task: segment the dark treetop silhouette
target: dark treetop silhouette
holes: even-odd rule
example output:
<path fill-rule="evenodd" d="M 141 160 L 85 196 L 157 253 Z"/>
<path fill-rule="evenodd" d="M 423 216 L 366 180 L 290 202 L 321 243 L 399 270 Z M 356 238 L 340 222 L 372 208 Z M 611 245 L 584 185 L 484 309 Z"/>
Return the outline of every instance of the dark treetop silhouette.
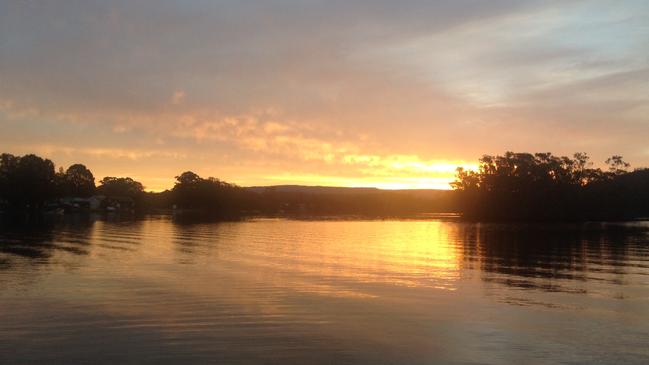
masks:
<path fill-rule="evenodd" d="M 458 193 L 459 208 L 465 218 L 488 220 L 548 220 L 625 219 L 649 216 L 649 169 L 639 169 L 628 173 L 629 164 L 623 161 L 621 156 L 614 156 L 606 160 L 608 171 L 593 168 L 586 153 L 577 153 L 571 158 L 563 156 L 555 156 L 550 153 L 521 153 L 507 152 L 503 155 L 494 156 L 486 155 L 480 159 L 479 171 L 466 171 L 459 167 L 456 180 L 452 185 Z"/>
<path fill-rule="evenodd" d="M 71 165 L 65 172 L 62 168 L 57 173 L 52 162 L 34 155 L 18 156 L 2 154 L 0 162 L 0 210 L 11 212 L 38 212 L 55 208 L 64 203 L 66 210 L 78 211 L 101 210 L 156 211 L 173 209 L 176 213 L 186 215 L 197 214 L 221 218 L 232 218 L 255 214 L 275 215 L 279 214 L 296 215 L 335 215 L 339 214 L 373 216 L 390 216 L 428 212 L 447 212 L 452 210 L 451 192 L 430 190 L 396 191 L 386 191 L 370 188 L 345 188 L 288 186 L 243 188 L 212 177 L 203 178 L 190 171 L 185 172 L 176 177 L 174 188 L 159 193 L 145 192 L 142 184 L 128 177 L 104 177 L 96 188 L 93 173 L 82 164 Z M 92 205 L 88 200 L 101 197 L 101 202 Z"/>
<path fill-rule="evenodd" d="M 0 211 L 13 212 L 39 212 L 52 209 L 78 211 L 98 210 L 140 212 L 165 210 L 187 215 L 196 214 L 220 218 L 232 218 L 255 214 L 274 215 L 333 215 L 400 216 L 421 213 L 444 212 L 459 212 L 467 219 L 494 220 L 552 220 L 625 219 L 649 216 L 649 169 L 637 169 L 629 173 L 629 165 L 618 155 L 606 160 L 608 171 L 593 168 L 586 153 L 577 153 L 572 158 L 544 153 L 518 153 L 508 152 L 501 156 L 486 155 L 481 158 L 478 172 L 458 169 L 457 178 L 452 184 L 455 191 L 418 190 L 390 191 L 368 188 L 357 189 L 347 188 L 284 186 L 243 188 L 212 177 L 203 178 L 190 171 L 178 175 L 173 189 L 159 193 L 145 192 L 142 184 L 128 177 L 104 177 L 96 188 L 93 173 L 82 164 L 74 164 L 64 171 L 61 167 L 56 173 L 53 162 L 35 155 L 15 156 L 7 153 L 0 156 Z"/>

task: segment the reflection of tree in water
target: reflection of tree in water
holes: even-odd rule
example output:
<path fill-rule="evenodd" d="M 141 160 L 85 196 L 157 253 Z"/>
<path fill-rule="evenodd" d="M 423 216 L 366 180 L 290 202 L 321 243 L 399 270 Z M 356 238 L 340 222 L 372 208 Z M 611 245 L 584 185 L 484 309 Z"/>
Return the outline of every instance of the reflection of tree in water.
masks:
<path fill-rule="evenodd" d="M 625 275 L 634 269 L 647 269 L 649 265 L 631 264 L 640 256 L 646 256 L 649 252 L 649 229 L 645 227 L 618 224 L 590 223 L 591 224 L 535 225 L 480 224 L 472 224 L 465 227 L 462 247 L 466 268 L 481 270 L 483 280 L 520 288 L 538 289 L 547 291 L 578 292 L 584 290 L 575 288 L 574 282 L 596 281 L 613 284 L 622 284 Z"/>
<path fill-rule="evenodd" d="M 184 219 L 174 219 L 172 239 L 175 249 L 178 254 L 177 258 L 177 262 L 185 264 L 194 263 L 199 256 L 208 257 L 213 254 L 212 251 L 218 248 L 221 238 L 220 231 L 223 226 L 233 222 L 206 223 L 200 219 L 188 219 L 185 216 Z"/>
<path fill-rule="evenodd" d="M 8 217 L 0 221 L 0 269 L 9 269 L 19 260 L 39 265 L 48 264 L 55 251 L 63 251 L 76 255 L 87 255 L 89 242 L 78 237 L 88 236 L 94 222 L 89 216 L 68 216 L 58 219 L 46 217 L 32 217 L 28 219 L 20 217 Z"/>

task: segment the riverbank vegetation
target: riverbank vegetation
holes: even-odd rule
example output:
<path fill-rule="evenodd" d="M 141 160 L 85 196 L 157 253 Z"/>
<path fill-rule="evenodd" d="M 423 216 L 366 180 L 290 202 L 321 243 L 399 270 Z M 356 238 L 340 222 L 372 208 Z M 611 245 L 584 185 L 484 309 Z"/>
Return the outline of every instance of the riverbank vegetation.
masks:
<path fill-rule="evenodd" d="M 556 156 L 550 153 L 521 153 L 507 152 L 500 156 L 485 155 L 480 159 L 478 171 L 470 171 L 459 168 L 456 181 L 452 185 L 457 193 L 459 210 L 465 218 L 481 220 L 586 220 L 631 219 L 641 217 L 649 217 L 649 169 L 630 170 L 630 165 L 623 160 L 621 156 L 613 156 L 605 161 L 608 169 L 595 168 L 585 153 L 575 153 L 572 158 L 564 156 Z"/>
<path fill-rule="evenodd" d="M 7 212 L 47 212 L 123 212 L 135 213 L 158 212 L 173 212 L 177 215 L 188 216 L 198 215 L 225 219 L 256 215 L 321 216 L 325 215 L 398 216 L 435 212 L 448 212 L 453 210 L 453 200 L 451 191 L 419 190 L 388 191 L 370 188 L 353 188 L 282 186 L 244 188 L 212 177 L 204 178 L 190 171 L 183 172 L 177 176 L 173 188 L 160 192 L 147 192 L 141 183 L 129 177 L 103 177 L 96 186 L 94 174 L 85 166 L 78 164 L 56 170 L 53 162 L 35 155 L 16 156 L 3 153 L 0 157 L 0 210 Z"/>
<path fill-rule="evenodd" d="M 66 169 L 56 169 L 53 162 L 35 155 L 16 156 L 9 154 L 0 154 L 0 211 L 11 213 L 17 212 L 62 214 L 66 212 L 119 212 L 123 213 L 170 212 L 186 216 L 198 215 L 225 219 L 258 215 L 321 216 L 345 215 L 382 217 L 455 212 L 468 219 L 481 220 L 589 220 L 630 219 L 649 216 L 649 169 L 632 169 L 619 155 L 606 160 L 606 169 L 595 168 L 585 153 L 577 153 L 573 157 L 557 156 L 550 153 L 521 153 L 507 152 L 502 155 L 483 155 L 477 171 L 458 169 L 453 191 L 433 190 L 406 190 L 394 191 L 364 188 L 309 187 L 301 186 L 241 187 L 212 177 L 204 178 L 190 171 L 179 174 L 172 188 L 161 192 L 147 192 L 141 183 L 129 177 L 103 177 L 96 186 L 94 174 L 83 164 L 74 164 Z"/>

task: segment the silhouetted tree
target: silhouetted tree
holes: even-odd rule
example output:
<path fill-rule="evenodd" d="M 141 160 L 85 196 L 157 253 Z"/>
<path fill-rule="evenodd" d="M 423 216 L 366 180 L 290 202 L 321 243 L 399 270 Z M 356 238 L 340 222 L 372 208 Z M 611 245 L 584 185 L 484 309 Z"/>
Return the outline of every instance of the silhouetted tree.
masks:
<path fill-rule="evenodd" d="M 212 177 L 205 179 L 190 171 L 186 171 L 176 177 L 176 183 L 172 191 L 173 202 L 180 208 L 198 210 L 215 215 L 239 215 L 242 211 L 251 207 L 252 198 L 251 200 L 252 193 L 245 190 L 233 184 L 228 183 Z"/>
<path fill-rule="evenodd" d="M 12 186 L 12 179 L 19 161 L 19 157 L 7 153 L 3 153 L 0 157 L 0 198 L 7 199 L 11 192 Z"/>
<path fill-rule="evenodd" d="M 0 196 L 15 208 L 29 208 L 34 209 L 38 208 L 48 199 L 54 197 L 56 192 L 54 179 L 55 175 L 54 168 L 54 164 L 50 160 L 41 158 L 32 154 L 19 157 L 8 154 L 3 154 L 0 158 Z"/>
<path fill-rule="evenodd" d="M 100 194 L 111 197 L 128 197 L 134 199 L 139 199 L 144 191 L 144 187 L 140 182 L 136 181 L 129 177 L 104 177 L 100 182 L 100 186 L 96 189 Z"/>
<path fill-rule="evenodd" d="M 593 168 L 586 153 L 575 153 L 572 158 L 555 156 L 549 153 L 519 153 L 507 152 L 501 156 L 486 155 L 481 158 L 478 171 L 467 171 L 462 168 L 458 169 L 456 181 L 452 185 L 460 199 L 460 209 L 465 217 L 483 219 L 583 219 L 587 218 L 628 217 L 627 200 L 639 196 L 639 189 L 633 192 L 623 183 L 629 174 L 625 170 L 630 166 L 619 156 L 614 156 L 605 161 L 609 166 L 609 172 L 604 172 L 598 168 Z M 649 188 L 649 179 L 635 183 Z"/>
<path fill-rule="evenodd" d="M 194 186 L 198 183 L 200 183 L 203 179 L 198 175 L 190 171 L 186 171 L 188 172 L 184 172 L 178 176 L 175 177 L 177 181 L 176 184 L 177 186 L 182 187 Z"/>
<path fill-rule="evenodd" d="M 105 206 L 125 210 L 169 209 L 173 204 L 186 211 L 199 212 L 223 218 L 236 217 L 252 213 L 300 215 L 304 216 L 345 214 L 369 216 L 395 216 L 415 213 L 460 211 L 466 218 L 519 220 L 542 219 L 625 219 L 649 215 L 649 169 L 637 169 L 629 173 L 629 165 L 618 154 L 606 160 L 608 171 L 593 167 L 586 153 L 575 153 L 573 157 L 557 156 L 547 153 L 519 153 L 507 152 L 502 155 L 481 157 L 478 171 L 458 169 L 456 181 L 452 185 L 455 191 L 431 194 L 427 192 L 382 191 L 377 189 L 343 190 L 323 187 L 317 188 L 294 187 L 285 188 L 242 188 L 215 178 L 202 178 L 189 170 L 177 176 L 173 189 L 160 193 L 145 193 L 142 184 L 128 177 L 105 177 L 95 189 L 93 176 L 89 169 L 80 164 L 71 165 L 65 172 L 61 167 L 56 174 L 52 162 L 34 155 L 16 156 L 4 153 L 0 155 L 0 205 L 9 205 L 11 210 L 39 209 L 47 200 L 67 196 L 89 196 L 95 191 L 106 196 Z"/>
<path fill-rule="evenodd" d="M 95 180 L 91 171 L 81 164 L 74 164 L 67 169 L 64 176 L 64 187 L 66 195 L 80 197 L 87 197 L 93 195 L 95 192 Z"/>
<path fill-rule="evenodd" d="M 609 168 L 609 173 L 613 175 L 621 175 L 627 173 L 630 166 L 630 164 L 624 161 L 623 162 L 623 157 L 618 155 L 614 155 L 609 158 L 605 161 Z"/>

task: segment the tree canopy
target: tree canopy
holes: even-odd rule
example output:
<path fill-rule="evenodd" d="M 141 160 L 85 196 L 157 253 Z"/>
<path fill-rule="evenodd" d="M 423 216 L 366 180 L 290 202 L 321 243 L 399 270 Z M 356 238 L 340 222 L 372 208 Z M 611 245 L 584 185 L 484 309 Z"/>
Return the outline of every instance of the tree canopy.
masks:
<path fill-rule="evenodd" d="M 243 189 L 233 184 L 228 183 L 212 177 L 207 178 L 203 178 L 191 171 L 186 171 L 176 177 L 176 182 L 172 190 L 173 201 L 181 208 L 198 209 L 220 215 L 233 213 L 237 214 L 244 209 L 249 208 L 250 198 L 250 194 Z"/>
<path fill-rule="evenodd" d="M 35 155 L 31 154 L 20 157 L 5 153 L 0 156 L 0 197 L 4 199 L 12 206 L 27 207 L 36 208 L 40 206 L 48 199 L 56 195 L 55 175 L 54 164 L 48 159 L 44 159 Z"/>
<path fill-rule="evenodd" d="M 627 175 L 629 166 L 621 156 L 613 156 L 605 161 L 608 166 L 608 172 L 594 167 L 586 153 L 575 153 L 572 158 L 564 156 L 556 156 L 549 153 L 521 153 L 507 152 L 501 156 L 484 155 L 479 161 L 479 167 L 477 171 L 457 169 L 457 180 L 451 184 L 458 194 L 461 212 L 467 217 L 483 219 L 571 219 L 595 217 L 614 213 L 612 207 L 620 204 L 609 200 L 605 193 L 615 186 L 622 176 Z M 637 191 L 628 190 L 625 199 L 630 201 L 641 194 Z"/>
<path fill-rule="evenodd" d="M 144 187 L 140 182 L 136 181 L 129 177 L 105 177 L 100 181 L 100 185 L 97 189 L 98 193 L 106 196 L 117 197 L 126 197 L 136 199 L 140 197 L 144 191 Z"/>
<path fill-rule="evenodd" d="M 104 204 L 118 203 L 138 211 L 178 208 L 177 213 L 196 213 L 225 218 L 238 217 L 249 214 L 328 215 L 344 214 L 357 215 L 394 216 L 434 212 L 460 212 L 466 218 L 485 220 L 534 220 L 623 219 L 649 216 L 649 168 L 630 171 L 630 165 L 618 154 L 606 160 L 604 169 L 594 167 L 586 153 L 577 153 L 570 157 L 554 155 L 550 153 L 521 153 L 507 152 L 502 155 L 483 155 L 476 171 L 458 168 L 456 181 L 451 184 L 455 192 L 438 192 L 432 195 L 414 191 L 387 191 L 367 189 L 351 192 L 311 189 L 244 188 L 212 177 L 204 178 L 189 170 L 177 176 L 173 189 L 159 193 L 145 192 L 141 183 L 129 177 L 103 177 L 96 188 L 94 174 L 83 164 L 74 164 L 57 172 L 53 162 L 35 155 L 16 156 L 5 153 L 0 155 L 0 204 L 4 212 L 6 205 L 12 211 L 37 210 L 49 202 L 54 206 L 65 203 L 61 198 L 87 197 L 97 194 L 105 196 Z"/>
<path fill-rule="evenodd" d="M 62 177 L 65 194 L 69 196 L 82 197 L 89 197 L 95 193 L 95 179 L 91 171 L 85 166 L 81 164 L 75 164 L 70 166 Z"/>

